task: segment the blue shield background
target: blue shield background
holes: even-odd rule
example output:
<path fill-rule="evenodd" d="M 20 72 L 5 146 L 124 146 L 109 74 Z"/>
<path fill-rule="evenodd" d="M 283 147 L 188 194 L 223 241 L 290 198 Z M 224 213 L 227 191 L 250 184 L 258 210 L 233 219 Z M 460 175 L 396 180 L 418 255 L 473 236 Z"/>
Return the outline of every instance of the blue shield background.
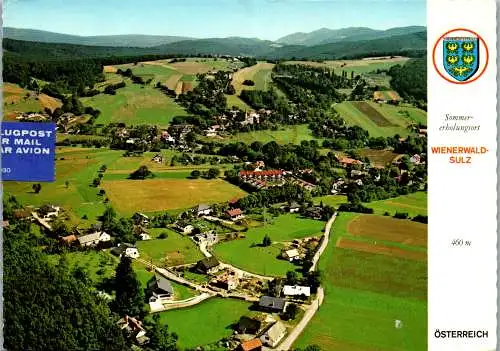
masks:
<path fill-rule="evenodd" d="M 479 47 L 480 43 L 478 38 L 474 37 L 449 37 L 443 39 L 443 64 L 446 71 L 450 76 L 459 81 L 465 81 L 472 77 L 477 71 L 479 67 Z"/>

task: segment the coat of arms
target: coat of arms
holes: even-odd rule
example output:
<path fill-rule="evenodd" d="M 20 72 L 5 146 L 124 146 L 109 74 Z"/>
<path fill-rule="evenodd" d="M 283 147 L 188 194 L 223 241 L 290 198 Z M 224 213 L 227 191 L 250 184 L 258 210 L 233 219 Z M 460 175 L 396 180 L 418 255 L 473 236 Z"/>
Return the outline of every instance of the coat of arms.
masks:
<path fill-rule="evenodd" d="M 477 37 L 445 37 L 443 40 L 443 62 L 446 72 L 455 79 L 462 82 L 466 81 L 476 73 L 479 67 L 479 48 L 480 42 Z"/>

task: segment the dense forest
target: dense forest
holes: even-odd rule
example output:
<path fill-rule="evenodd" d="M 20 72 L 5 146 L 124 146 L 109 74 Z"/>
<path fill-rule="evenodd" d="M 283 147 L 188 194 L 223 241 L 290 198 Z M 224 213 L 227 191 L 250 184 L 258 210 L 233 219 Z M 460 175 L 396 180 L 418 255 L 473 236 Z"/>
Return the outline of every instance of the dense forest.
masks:
<path fill-rule="evenodd" d="M 425 58 L 415 59 L 410 60 L 403 65 L 398 65 L 392 66 L 387 73 L 392 77 L 391 81 L 391 85 L 400 95 L 406 99 L 413 100 L 422 104 L 427 100 L 427 63 Z"/>

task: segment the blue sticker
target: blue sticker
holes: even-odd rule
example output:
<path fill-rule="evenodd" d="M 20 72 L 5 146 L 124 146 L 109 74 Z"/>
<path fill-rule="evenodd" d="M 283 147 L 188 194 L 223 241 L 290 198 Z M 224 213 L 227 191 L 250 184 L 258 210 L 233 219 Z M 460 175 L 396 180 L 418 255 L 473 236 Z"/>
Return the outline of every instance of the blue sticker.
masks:
<path fill-rule="evenodd" d="M 55 180 L 55 153 L 56 127 L 54 123 L 1 122 L 0 127 L 2 181 L 32 181 L 51 182 Z"/>

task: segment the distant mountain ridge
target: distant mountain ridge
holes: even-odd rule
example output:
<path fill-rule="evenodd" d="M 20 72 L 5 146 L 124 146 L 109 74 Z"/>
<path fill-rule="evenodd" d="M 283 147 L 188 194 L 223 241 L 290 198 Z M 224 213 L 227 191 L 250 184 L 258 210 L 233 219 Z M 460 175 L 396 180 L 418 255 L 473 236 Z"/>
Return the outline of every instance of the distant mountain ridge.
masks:
<path fill-rule="evenodd" d="M 72 35 L 32 29 L 5 27 L 3 33 L 4 38 L 27 41 L 50 43 L 60 43 L 81 45 L 96 46 L 123 47 L 152 47 L 195 38 L 180 36 L 148 35 L 133 34 L 117 35 L 91 36 L 84 36 Z"/>
<path fill-rule="evenodd" d="M 397 27 L 385 30 L 377 30 L 365 27 L 351 27 L 332 30 L 327 28 L 322 28 L 318 30 L 307 33 L 299 32 L 288 35 L 276 40 L 276 42 L 286 45 L 302 45 L 311 46 L 346 41 L 353 41 L 379 39 L 389 37 L 396 35 L 401 35 L 410 34 L 418 32 L 426 31 L 426 27 L 422 26 L 408 26 L 406 27 Z"/>

